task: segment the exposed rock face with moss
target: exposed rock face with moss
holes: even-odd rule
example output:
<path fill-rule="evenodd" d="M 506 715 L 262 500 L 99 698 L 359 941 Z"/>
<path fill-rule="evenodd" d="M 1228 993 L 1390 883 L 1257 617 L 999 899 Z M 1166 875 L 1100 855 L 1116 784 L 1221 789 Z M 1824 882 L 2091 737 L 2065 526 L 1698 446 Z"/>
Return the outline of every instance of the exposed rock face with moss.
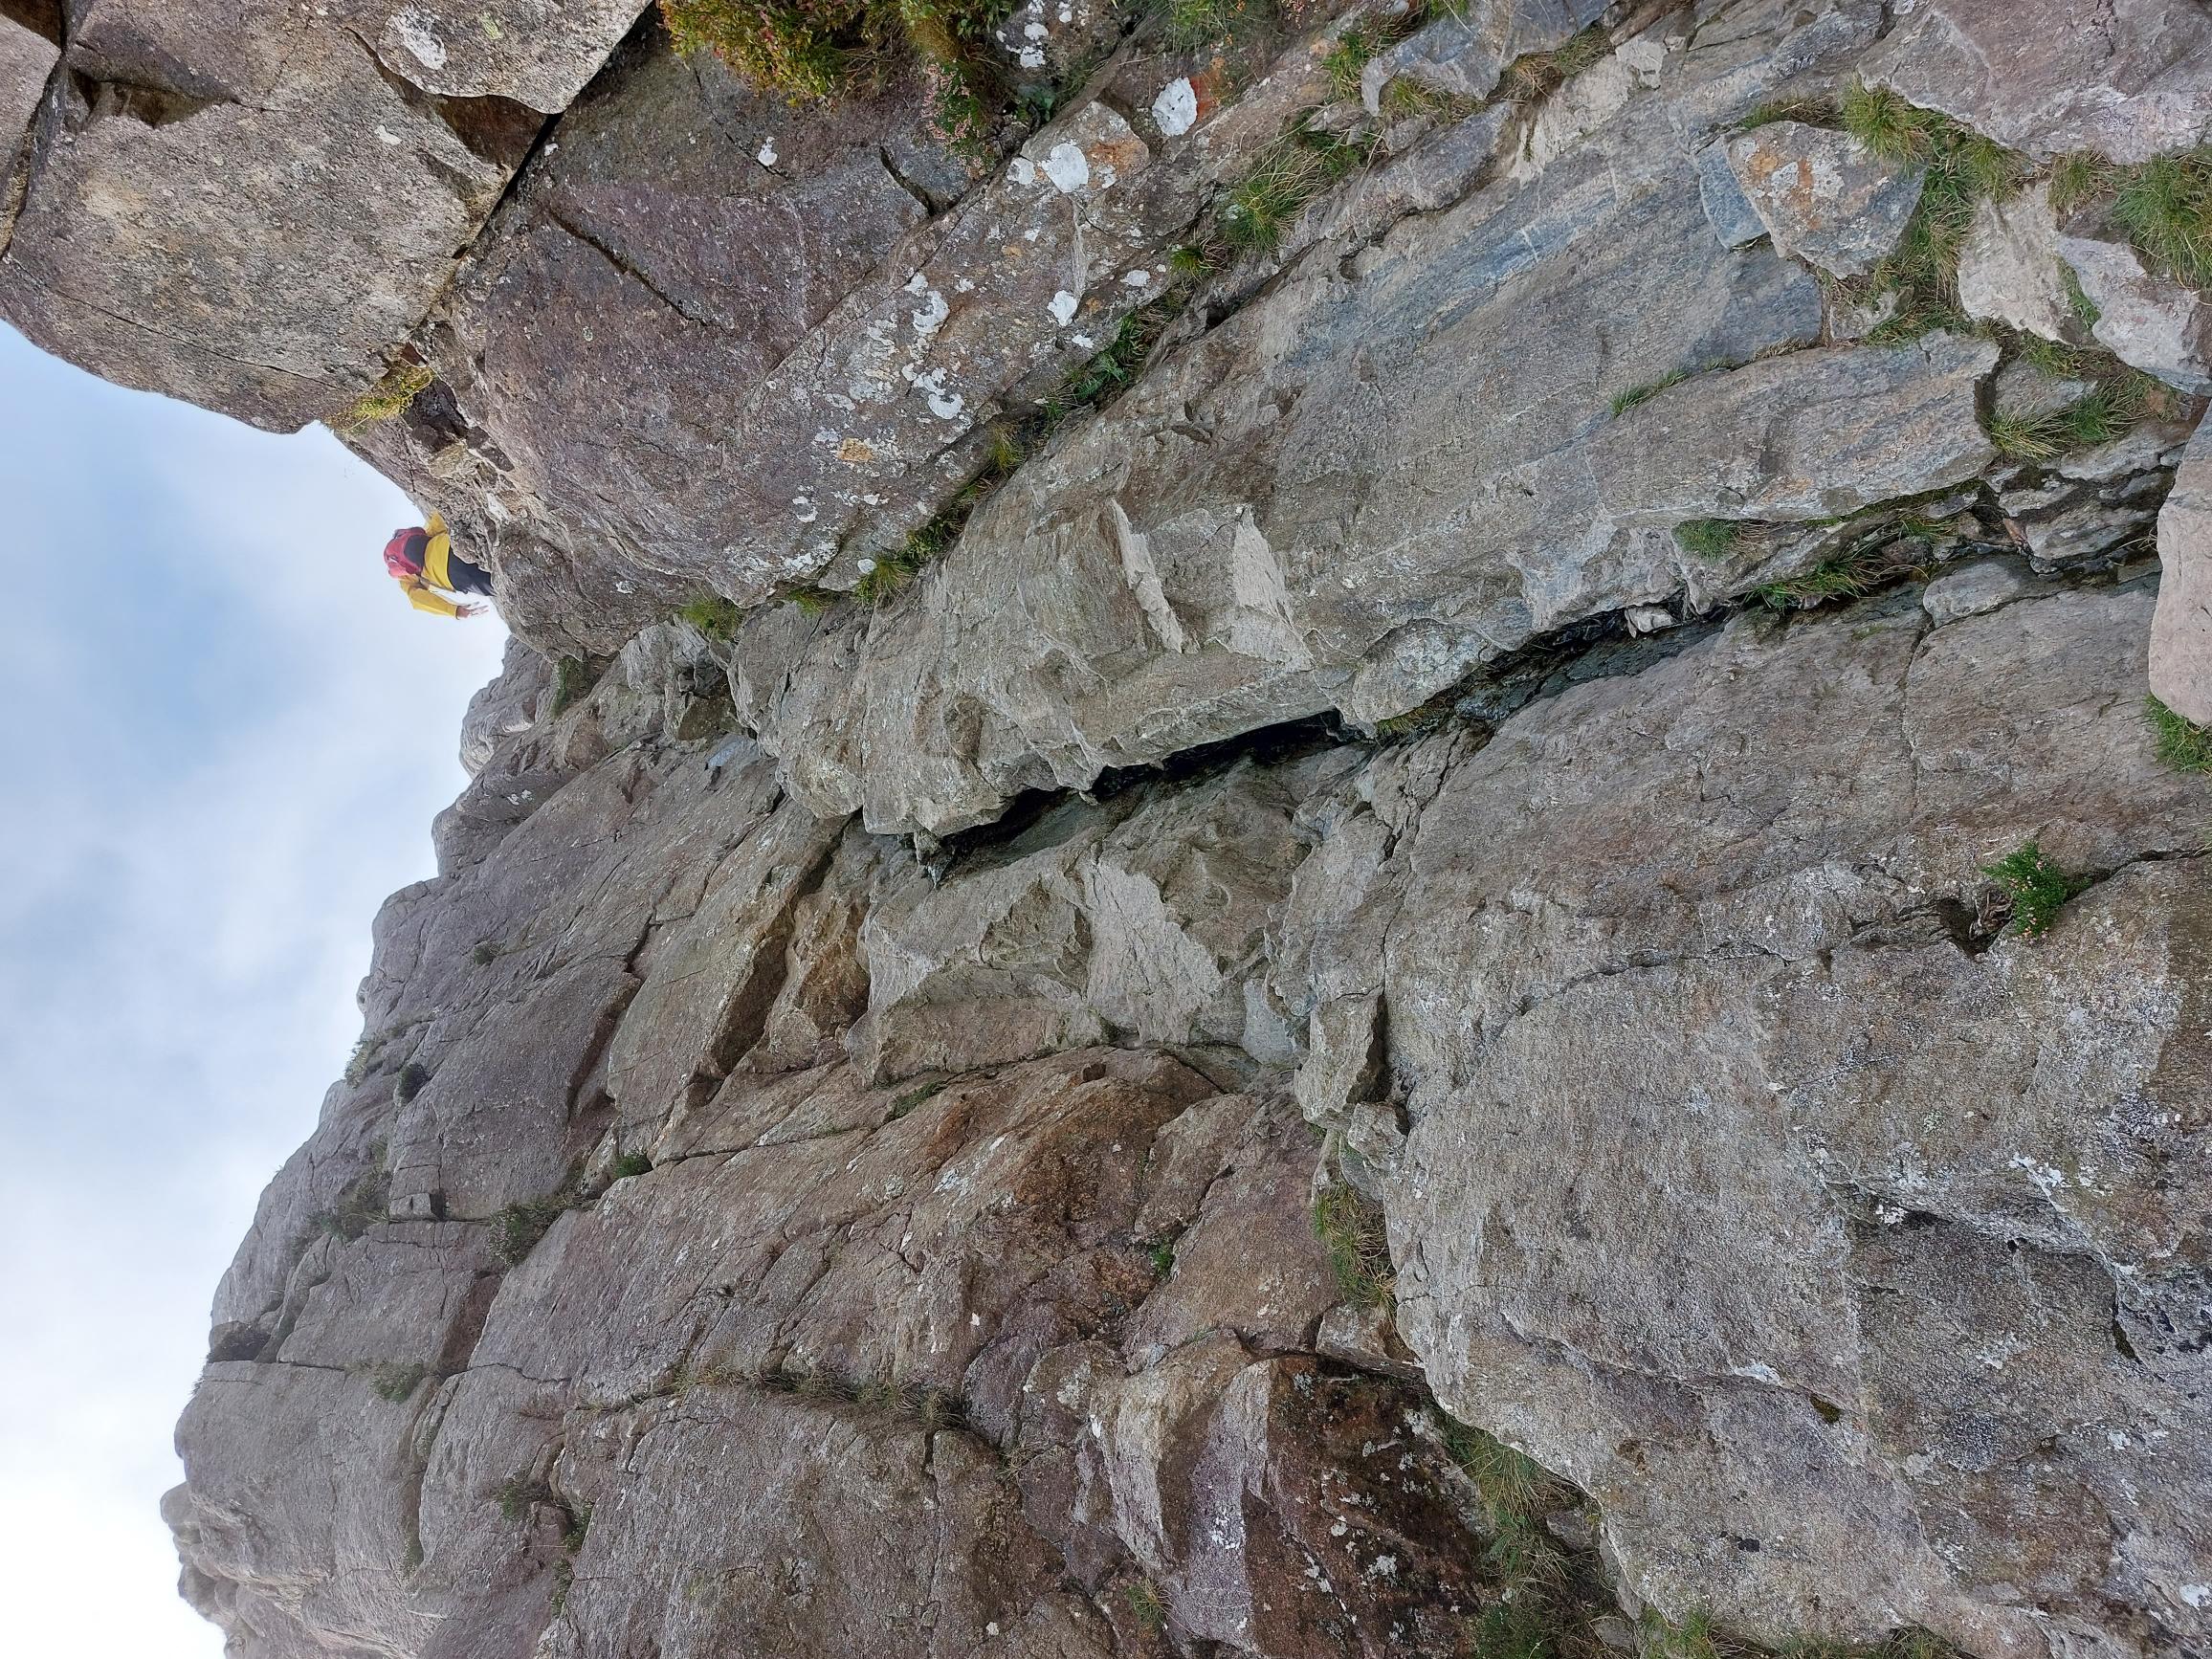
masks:
<path fill-rule="evenodd" d="M 191 1599 L 249 1655 L 1583 1655 L 1913 1637 L 1991 1659 L 2173 1659 L 2212 1647 L 2206 1102 L 2212 1101 L 2212 660 L 2201 327 L 2212 213 L 2202 6 L 1785 0 L 1385 7 L 1029 7 L 908 41 L 958 58 L 846 64 L 826 102 L 678 54 L 642 7 L 69 8 L 0 3 L 0 118 L 20 130 L 0 219 L 0 312 L 93 367 L 276 427 L 328 418 L 492 566 L 517 642 L 461 734 L 473 784 L 435 828 L 440 868 L 379 917 L 361 1047 L 224 1279 L 169 1515 Z"/>

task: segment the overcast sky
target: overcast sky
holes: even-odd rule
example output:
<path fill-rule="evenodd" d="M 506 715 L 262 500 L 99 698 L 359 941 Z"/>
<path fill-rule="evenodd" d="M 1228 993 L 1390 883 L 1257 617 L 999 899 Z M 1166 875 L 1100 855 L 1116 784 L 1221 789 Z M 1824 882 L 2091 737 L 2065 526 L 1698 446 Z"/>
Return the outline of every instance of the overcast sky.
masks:
<path fill-rule="evenodd" d="M 270 1174 L 305 1134 L 359 1030 L 353 989 L 366 967 L 370 917 L 387 892 L 431 873 L 429 822 L 464 783 L 454 749 L 467 697 L 496 671 L 503 636 L 491 616 L 462 624 L 414 613 L 383 571 L 380 547 L 415 509 L 321 430 L 277 438 L 172 402 L 118 389 L 38 353 L 0 324 L 0 505 L 7 609 L 0 667 L 0 1591 L 10 1652 L 66 1659 L 219 1655 L 221 1640 L 175 1597 L 176 1561 L 155 1505 L 179 1475 L 169 1438 L 204 1354 L 209 1301 Z"/>

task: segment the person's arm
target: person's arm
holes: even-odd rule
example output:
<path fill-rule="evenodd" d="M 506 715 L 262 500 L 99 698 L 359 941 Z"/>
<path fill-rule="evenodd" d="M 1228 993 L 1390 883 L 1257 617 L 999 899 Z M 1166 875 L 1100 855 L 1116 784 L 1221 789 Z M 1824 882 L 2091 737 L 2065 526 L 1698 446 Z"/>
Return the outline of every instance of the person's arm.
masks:
<path fill-rule="evenodd" d="M 455 603 L 418 582 L 406 585 L 409 601 L 416 609 L 434 614 L 458 618 L 463 611 Z"/>

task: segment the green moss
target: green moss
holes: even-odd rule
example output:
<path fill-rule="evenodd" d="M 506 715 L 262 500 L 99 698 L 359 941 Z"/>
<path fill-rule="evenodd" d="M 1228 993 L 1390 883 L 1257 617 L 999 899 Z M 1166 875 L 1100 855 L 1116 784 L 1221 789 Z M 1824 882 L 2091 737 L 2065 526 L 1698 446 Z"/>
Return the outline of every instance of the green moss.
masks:
<path fill-rule="evenodd" d="M 1348 1300 L 1368 1306 L 1387 1305 L 1394 1290 L 1394 1275 L 1382 1213 L 1348 1184 L 1338 1183 L 1324 1189 L 1313 1202 L 1314 1228 L 1324 1248 L 1339 1294 Z"/>
<path fill-rule="evenodd" d="M 597 682 L 598 675 L 584 659 L 564 655 L 556 666 L 552 712 L 557 717 L 571 707 L 588 693 Z"/>
<path fill-rule="evenodd" d="M 611 1180 L 618 1181 L 634 1178 L 650 1172 L 653 1165 L 650 1156 L 642 1152 L 634 1152 L 619 1156 L 613 1162 L 610 1169 Z"/>
<path fill-rule="evenodd" d="M 1172 1237 L 1156 1242 L 1147 1252 L 1149 1262 L 1156 1275 L 1164 1279 L 1171 1273 L 1175 1262 L 1177 1238 Z"/>
<path fill-rule="evenodd" d="M 402 363 L 387 369 L 380 379 L 331 423 L 340 432 L 350 432 L 363 427 L 396 420 L 436 378 L 434 370 L 426 365 Z"/>
<path fill-rule="evenodd" d="M 1673 533 L 1677 543 L 1686 551 L 1696 557 L 1711 561 L 1722 560 L 1732 555 L 1739 545 L 1742 533 L 1741 526 L 1734 521 L 1718 519 L 1690 520 L 1676 526 Z"/>
<path fill-rule="evenodd" d="M 2036 938 L 2047 933 L 2064 904 L 2090 884 L 2088 878 L 2068 875 L 2043 852 L 2036 841 L 2031 840 L 2004 859 L 1984 868 L 1982 873 L 1998 883 L 2012 898 L 2013 918 L 2023 938 Z"/>
<path fill-rule="evenodd" d="M 895 1121 L 902 1118 L 919 1106 L 942 1092 L 946 1085 L 942 1079 L 922 1084 L 902 1094 L 894 1100 L 889 1116 L 889 1119 Z"/>
<path fill-rule="evenodd" d="M 734 638 L 744 615 L 742 608 L 723 596 L 717 594 L 698 599 L 684 607 L 678 613 L 678 617 L 707 638 L 726 643 Z"/>
<path fill-rule="evenodd" d="M 2145 698 L 2145 711 L 2154 730 L 2156 758 L 2163 764 L 2180 772 L 2193 773 L 2212 772 L 2212 730 L 2192 723 L 2154 696 Z"/>
<path fill-rule="evenodd" d="M 429 1366 L 419 1362 L 403 1363 L 386 1360 L 369 1367 L 368 1376 L 372 1391 L 388 1402 L 403 1403 L 409 1398 L 429 1372 Z"/>

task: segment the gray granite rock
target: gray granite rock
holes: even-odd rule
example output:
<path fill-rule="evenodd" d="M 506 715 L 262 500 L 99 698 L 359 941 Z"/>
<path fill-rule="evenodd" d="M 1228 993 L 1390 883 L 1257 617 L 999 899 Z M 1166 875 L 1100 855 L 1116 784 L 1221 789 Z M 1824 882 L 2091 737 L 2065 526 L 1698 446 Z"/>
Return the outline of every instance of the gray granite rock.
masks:
<path fill-rule="evenodd" d="M 1553 50 L 1594 22 L 1607 10 L 1602 0 L 1471 0 L 1468 6 L 1440 16 L 1370 60 L 1362 69 L 1361 93 L 1370 114 L 1379 110 L 1381 96 L 1391 81 L 1402 77 L 1443 97 L 1478 100 L 1491 97 L 1510 64 L 1523 55 Z"/>
<path fill-rule="evenodd" d="M 2098 315 L 2090 329 L 2096 341 L 2120 359 L 2195 396 L 2212 392 L 2212 316 L 2197 292 L 2147 267 L 2135 250 L 2126 244 L 2090 237 L 2061 234 L 2057 248 Z"/>
<path fill-rule="evenodd" d="M 1803 258 L 1837 276 L 1866 274 L 1892 250 L 1919 201 L 1924 174 L 1921 168 L 1882 161 L 1848 134 L 1790 121 L 1770 122 L 1728 143 L 1729 169 L 1780 251 Z"/>
<path fill-rule="evenodd" d="M 1980 202 L 1958 255 L 1958 283 L 1960 306 L 1969 316 L 1986 319 L 2054 341 L 2067 338 L 2071 321 L 2059 253 L 2056 220 L 2049 207 L 2046 183 L 2040 181 L 2002 202 L 1992 198 Z"/>
<path fill-rule="evenodd" d="M 2038 159 L 2088 148 L 2123 164 L 2191 148 L 2212 134 L 2212 20 L 2194 0 L 2108 0 L 2090 8 L 2074 0 L 1917 0 L 1866 62 L 1866 77 Z"/>
<path fill-rule="evenodd" d="M 2212 728 L 2212 432 L 2200 426 L 2175 476 L 2173 491 L 2157 519 L 2157 548 L 2162 569 L 2158 602 L 2151 631 L 2149 672 L 2151 692 L 2184 719 Z"/>

